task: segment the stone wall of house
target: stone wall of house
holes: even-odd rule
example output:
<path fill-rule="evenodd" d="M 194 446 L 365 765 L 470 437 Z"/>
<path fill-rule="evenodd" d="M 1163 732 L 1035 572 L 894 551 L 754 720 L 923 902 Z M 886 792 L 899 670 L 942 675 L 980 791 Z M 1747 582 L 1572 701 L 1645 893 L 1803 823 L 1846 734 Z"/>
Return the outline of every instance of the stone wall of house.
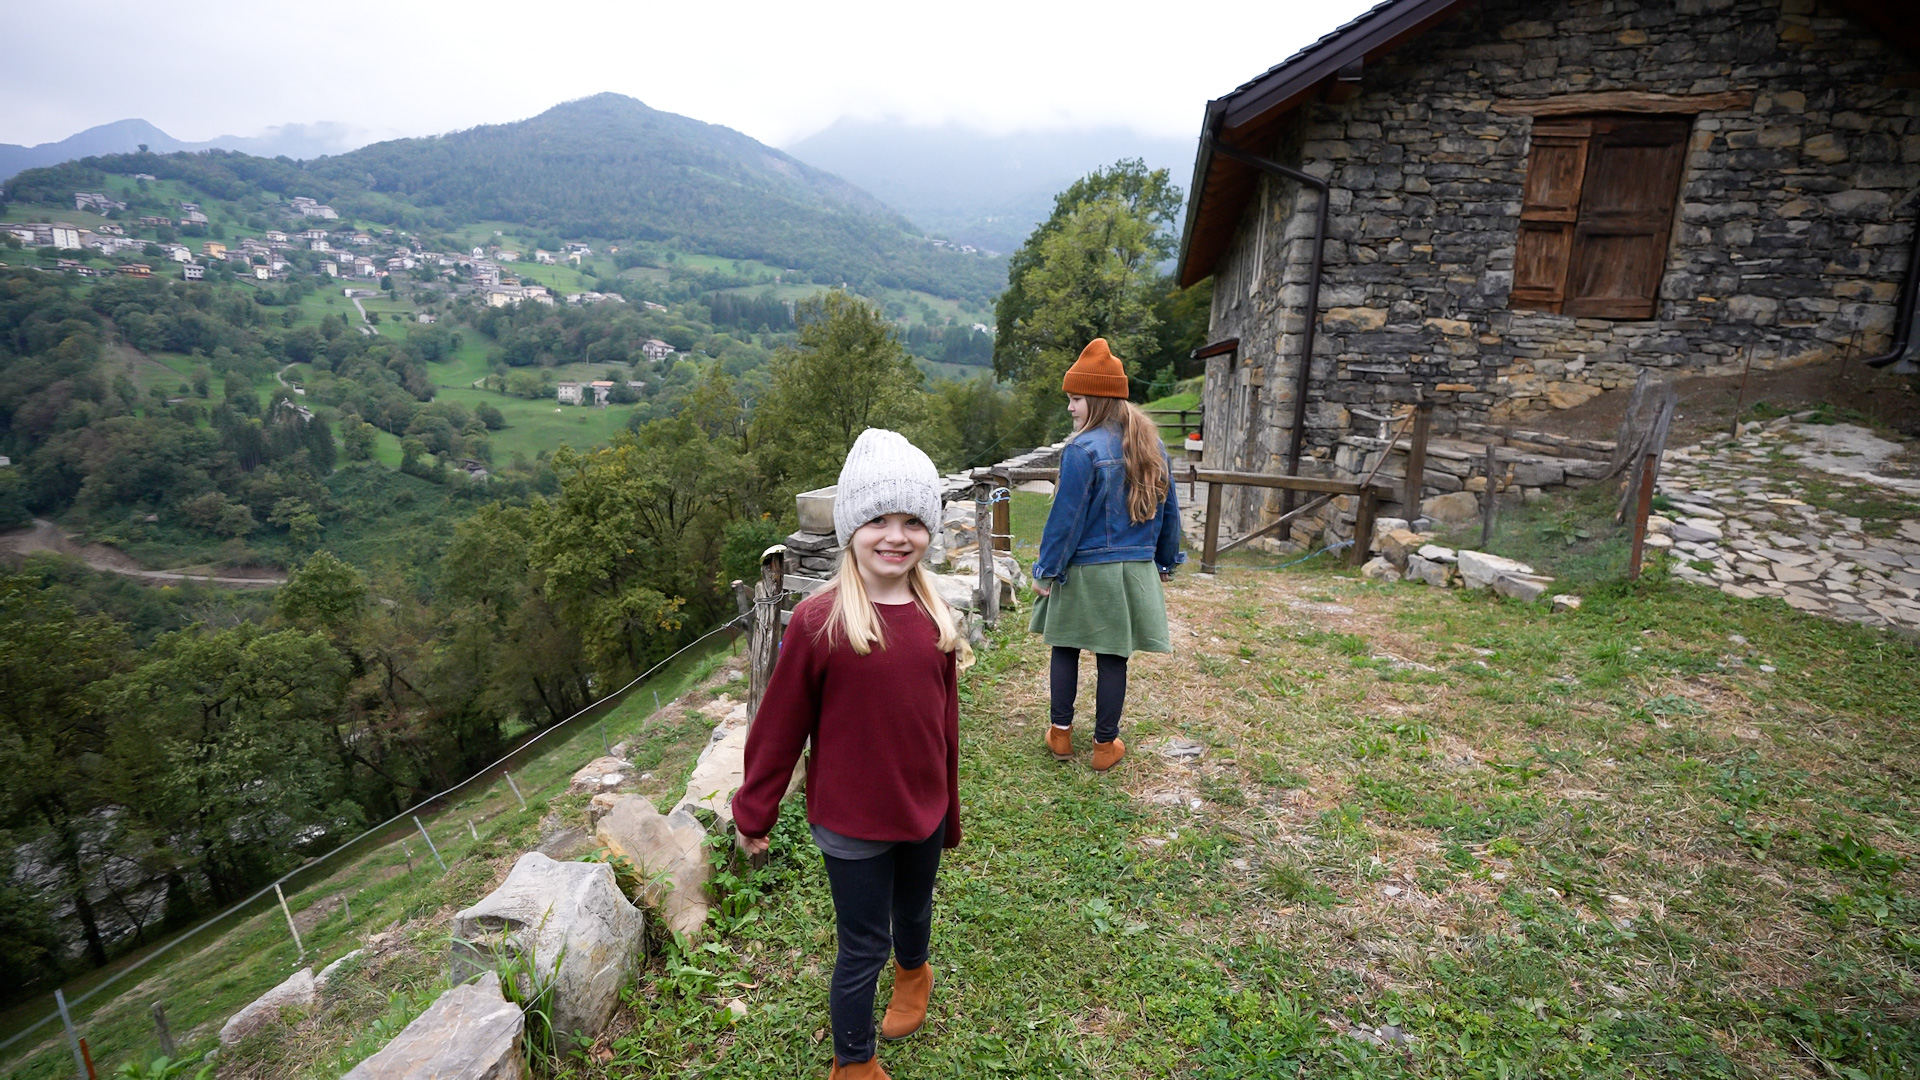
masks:
<path fill-rule="evenodd" d="M 1370 418 L 1421 396 L 1437 402 L 1437 431 L 1472 422 L 1523 426 L 1633 380 L 1643 366 L 1686 375 L 1736 372 L 1749 346 L 1759 369 L 1884 350 L 1914 236 L 1920 174 L 1920 64 L 1835 8 L 1807 0 L 1579 0 L 1555 5 L 1487 0 L 1366 67 L 1360 95 L 1342 104 L 1316 103 L 1269 153 L 1333 184 L 1320 307 L 1324 314 L 1311 371 L 1304 471 L 1340 475 L 1335 451 L 1343 436 L 1375 428 Z M 1640 321 L 1579 318 L 1507 308 L 1532 118 L 1490 111 L 1496 100 L 1611 90 L 1687 95 L 1750 91 L 1752 105 L 1700 114 L 1695 120 L 1656 318 Z M 1285 471 L 1316 199 L 1314 191 L 1270 177 L 1248 207 L 1232 247 L 1216 269 L 1211 338 L 1240 337 L 1240 354 L 1208 362 L 1206 444 L 1209 467 Z M 1228 496 L 1230 532 L 1278 510 L 1273 494 L 1239 488 Z"/>

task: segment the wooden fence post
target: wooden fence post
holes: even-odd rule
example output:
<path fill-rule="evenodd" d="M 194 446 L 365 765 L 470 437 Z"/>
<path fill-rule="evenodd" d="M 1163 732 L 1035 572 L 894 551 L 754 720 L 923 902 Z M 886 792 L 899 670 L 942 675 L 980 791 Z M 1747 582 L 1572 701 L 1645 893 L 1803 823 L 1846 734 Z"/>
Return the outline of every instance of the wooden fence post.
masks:
<path fill-rule="evenodd" d="M 1423 489 L 1425 461 L 1431 426 L 1433 403 L 1426 401 L 1416 403 L 1403 496 L 1403 512 L 1410 523 L 1420 518 L 1421 496 Z"/>
<path fill-rule="evenodd" d="M 155 1002 L 151 1005 L 150 1010 L 156 1026 L 158 1041 L 163 1055 L 171 1059 L 176 1055 L 176 1046 L 167 1021 L 163 1003 Z"/>
<path fill-rule="evenodd" d="M 1348 561 L 1354 565 L 1361 565 L 1367 561 L 1371 548 L 1371 541 L 1377 510 L 1377 497 L 1374 489 L 1369 482 L 1359 494 L 1354 527 L 1354 544 Z"/>
<path fill-rule="evenodd" d="M 749 645 L 749 727 L 756 716 L 777 658 L 778 644 L 781 636 L 780 615 L 785 595 L 785 545 L 776 545 L 763 552 L 761 559 L 761 576 L 754 593 L 753 614 Z"/>
<path fill-rule="evenodd" d="M 1645 541 L 1657 466 L 1658 455 L 1650 452 L 1644 455 L 1642 461 L 1628 576 L 1629 580 L 1637 580 L 1641 572 Z"/>
<path fill-rule="evenodd" d="M 1489 444 L 1486 448 L 1486 478 L 1485 503 L 1482 509 L 1482 524 L 1480 546 L 1484 550 L 1490 542 L 1494 526 L 1497 509 L 1497 479 L 1498 465 L 1495 445 Z"/>
<path fill-rule="evenodd" d="M 994 540 L 992 536 L 991 481 L 976 488 L 976 554 L 979 568 L 978 585 L 980 600 L 980 609 L 983 621 L 989 627 L 996 626 L 998 621 L 999 591 L 997 577 Z"/>
<path fill-rule="evenodd" d="M 1223 484 L 1217 481 L 1209 481 L 1209 491 L 1207 495 L 1201 573 L 1215 574 L 1221 516 Z"/>

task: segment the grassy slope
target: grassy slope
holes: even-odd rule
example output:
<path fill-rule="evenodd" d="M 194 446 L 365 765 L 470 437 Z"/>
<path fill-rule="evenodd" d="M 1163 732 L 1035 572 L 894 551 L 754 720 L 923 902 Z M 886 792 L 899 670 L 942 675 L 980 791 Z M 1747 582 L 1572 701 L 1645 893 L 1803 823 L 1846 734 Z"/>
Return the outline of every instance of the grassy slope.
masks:
<path fill-rule="evenodd" d="M 369 933 L 398 928 L 392 954 L 351 972 L 341 991 L 347 1007 L 356 1010 L 352 1023 L 289 1042 L 277 1031 L 247 1047 L 241 1058 L 259 1067 L 242 1075 L 288 1077 L 285 1055 L 304 1054 L 308 1077 L 335 1077 L 388 1040 L 444 990 L 445 916 L 488 892 L 521 851 L 538 843 L 546 800 L 561 795 L 572 772 L 603 751 L 602 724 L 557 739 L 540 757 L 515 768 L 514 777 L 533 809 L 522 811 L 503 781 L 478 789 L 427 822 L 450 871 L 442 875 L 415 832 L 349 860 L 338 872 L 287 897 L 306 946 L 308 967 L 332 962 L 358 946 Z M 139 976 L 139 991 L 124 982 L 75 1016 L 103 1077 L 127 1062 L 145 1062 L 158 1055 L 147 1005 L 164 999 L 181 1050 L 196 1055 L 214 1047 L 219 1027 L 231 1013 L 293 972 L 299 959 L 283 918 L 270 901 L 229 929 L 158 959 Z M 605 739 L 635 738 L 634 764 L 666 776 L 686 773 L 712 722 L 675 707 L 655 714 L 653 691 L 667 703 L 691 686 L 716 675 L 738 696 L 743 687 L 721 668 L 734 649 L 723 643 L 676 662 L 604 717 Z M 8 1063 L 8 1077 L 30 1080 L 70 1077 L 73 1063 L 57 1025 L 37 1032 L 30 1051 Z"/>
<path fill-rule="evenodd" d="M 1908 1076 L 1920 1050 L 1920 904 L 1912 899 L 1920 834 L 1907 781 L 1920 761 L 1909 718 L 1920 714 L 1920 648 L 1905 640 L 1653 578 L 1635 589 L 1592 584 L 1583 610 L 1560 614 L 1487 596 L 1366 582 L 1319 560 L 1279 573 L 1250 558 L 1209 581 L 1182 574 L 1169 593 L 1177 653 L 1135 658 L 1126 730 L 1134 752 L 1115 774 L 1095 776 L 1079 761 L 1062 766 L 1038 752 L 1047 652 L 1012 616 L 964 682 L 962 772 L 968 842 L 949 854 L 935 911 L 936 1007 L 927 1032 L 882 1052 L 897 1076 L 1736 1076 Z M 833 952 L 830 897 L 796 805 L 784 815 L 771 865 L 723 911 L 721 934 L 694 957 L 658 956 L 592 1065 L 575 1060 L 561 1076 L 803 1076 L 826 1065 L 825 999 Z M 1045 498 L 1016 495 L 1012 524 L 1027 552 L 1044 518 Z M 1388 1051 L 1340 1033 L 1357 1025 L 1399 1024 L 1415 1041 Z M 1207 747 L 1191 766 L 1153 753 L 1174 734 Z M 308 1056 L 337 1062 L 350 1025 L 338 1019 Z M 392 979 L 333 1009 L 378 1016 Z M 688 761 L 705 733 L 693 723 L 676 733 Z M 420 928 L 422 955 L 437 956 L 445 937 Z M 737 996 L 749 1013 L 732 1024 L 724 1005 Z"/>

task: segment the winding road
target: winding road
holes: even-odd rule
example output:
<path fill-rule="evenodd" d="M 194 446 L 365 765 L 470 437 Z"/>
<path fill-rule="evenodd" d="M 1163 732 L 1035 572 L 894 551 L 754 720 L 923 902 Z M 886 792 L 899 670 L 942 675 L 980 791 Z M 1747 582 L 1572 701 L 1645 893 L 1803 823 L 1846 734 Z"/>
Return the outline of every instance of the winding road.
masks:
<path fill-rule="evenodd" d="M 37 552 L 52 552 L 82 559 L 92 569 L 138 579 L 154 584 L 169 584 L 189 581 L 232 587 L 256 588 L 277 586 L 287 582 L 284 576 L 229 576 L 146 569 L 124 552 L 105 544 L 77 544 L 50 521 L 35 518 L 31 527 L 0 533 L 0 555 L 23 556 Z"/>

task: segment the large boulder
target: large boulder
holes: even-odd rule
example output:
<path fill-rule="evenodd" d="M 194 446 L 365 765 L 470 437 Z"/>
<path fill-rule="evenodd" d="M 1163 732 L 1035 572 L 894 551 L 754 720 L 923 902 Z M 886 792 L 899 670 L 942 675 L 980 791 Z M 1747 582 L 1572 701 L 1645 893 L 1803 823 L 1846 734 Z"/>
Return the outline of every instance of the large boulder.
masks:
<path fill-rule="evenodd" d="M 311 1009 L 317 1001 L 316 979 L 310 969 L 302 967 L 277 986 L 258 997 L 228 1019 L 220 1030 L 219 1041 L 223 1047 L 234 1045 L 252 1033 L 280 1020 L 283 1008 Z"/>
<path fill-rule="evenodd" d="M 500 887 L 473 906 L 457 913 L 451 922 L 452 962 L 455 980 L 511 962 L 553 990 L 550 1018 L 555 1032 L 598 1035 L 612 1014 L 621 988 L 631 981 L 639 964 L 642 945 L 643 915 L 619 890 L 611 867 L 604 863 L 557 862 L 536 851 L 522 855 Z"/>
<path fill-rule="evenodd" d="M 1407 580 L 1423 582 L 1434 587 L 1445 588 L 1451 586 L 1454 573 L 1453 564 L 1428 559 L 1417 554 L 1408 557 L 1405 575 Z"/>
<path fill-rule="evenodd" d="M 673 930 L 691 936 L 700 931 L 708 912 L 707 888 L 712 872 L 705 850 L 706 831 L 688 808 L 676 808 L 670 815 L 660 815 L 649 798 L 632 794 L 612 797 L 612 805 L 599 817 L 594 832 L 599 841 L 611 854 L 632 861 L 644 886 L 641 899 L 661 915 Z"/>
<path fill-rule="evenodd" d="M 497 974 L 489 971 L 475 982 L 449 989 L 386 1046 L 345 1074 L 346 1080 L 528 1080 L 530 1074 L 520 1046 L 525 1022 L 520 1007 L 504 999 Z"/>
<path fill-rule="evenodd" d="M 1397 567 L 1404 569 L 1407 565 L 1409 557 L 1431 542 L 1432 536 L 1407 529 L 1397 529 L 1391 531 L 1381 538 L 1378 548 L 1381 554 Z"/>

